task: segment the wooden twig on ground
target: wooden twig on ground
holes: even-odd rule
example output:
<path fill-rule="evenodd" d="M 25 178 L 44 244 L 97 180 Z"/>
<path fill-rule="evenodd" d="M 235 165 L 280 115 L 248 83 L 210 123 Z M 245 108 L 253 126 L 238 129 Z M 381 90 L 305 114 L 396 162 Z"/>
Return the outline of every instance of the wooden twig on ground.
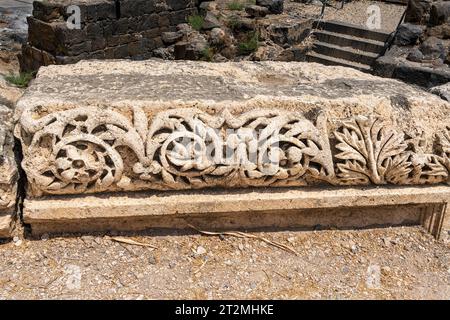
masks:
<path fill-rule="evenodd" d="M 202 234 L 206 235 L 215 236 L 231 236 L 241 238 L 247 238 L 256 239 L 264 242 L 270 245 L 289 252 L 298 256 L 299 255 L 297 251 L 290 247 L 278 242 L 269 240 L 263 237 L 257 236 L 252 234 L 236 231 L 238 232 L 216 232 L 204 231 L 200 230 L 192 225 L 188 224 L 188 226 Z"/>
<path fill-rule="evenodd" d="M 125 244 L 141 246 L 148 247 L 155 249 L 158 249 L 158 247 L 146 243 L 138 242 L 134 240 L 122 237 L 111 237 L 110 239 L 117 242 L 121 243 L 125 243 Z"/>
<path fill-rule="evenodd" d="M 196 274 L 201 271 L 206 264 L 207 262 L 207 260 L 205 260 L 199 268 L 195 271 L 194 270 L 194 274 Z"/>

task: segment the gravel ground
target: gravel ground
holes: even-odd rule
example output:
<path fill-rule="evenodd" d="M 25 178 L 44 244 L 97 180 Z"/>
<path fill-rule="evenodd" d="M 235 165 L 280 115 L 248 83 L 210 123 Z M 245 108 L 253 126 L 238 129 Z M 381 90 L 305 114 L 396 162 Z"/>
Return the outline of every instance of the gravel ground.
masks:
<path fill-rule="evenodd" d="M 13 241 L 0 245 L 0 299 L 138 299 L 256 299 L 370 299 L 450 299 L 450 243 L 443 241 L 437 242 L 420 227 L 401 227 L 397 228 L 353 231 L 293 231 L 253 233 L 269 240 L 281 243 L 297 251 L 298 255 L 255 239 L 244 239 L 228 236 L 223 237 L 194 234 L 169 234 L 127 235 L 125 239 L 151 245 L 157 248 L 123 243 L 112 240 L 118 236 L 95 235 L 67 238 L 62 237 L 36 240 L 16 236 Z"/>

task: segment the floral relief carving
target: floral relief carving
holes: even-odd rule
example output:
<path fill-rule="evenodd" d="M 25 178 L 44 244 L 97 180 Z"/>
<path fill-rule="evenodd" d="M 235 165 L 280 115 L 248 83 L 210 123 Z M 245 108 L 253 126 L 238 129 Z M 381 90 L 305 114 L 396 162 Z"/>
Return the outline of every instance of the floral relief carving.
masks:
<path fill-rule="evenodd" d="M 405 139 L 405 134 L 396 130 L 392 127 L 383 123 L 380 119 L 360 116 L 343 122 L 341 129 L 335 132 L 336 139 L 340 142 L 335 147 L 342 152 L 334 156 L 339 160 L 336 165 L 341 184 L 384 184 L 388 183 L 397 184 L 427 184 L 444 182 L 448 179 L 449 173 L 448 167 L 445 166 L 445 162 L 448 157 L 425 153 L 423 149 L 423 137 L 416 137 L 412 139 Z"/>
<path fill-rule="evenodd" d="M 155 189 L 160 190 L 215 187 L 286 186 L 301 186 L 321 184 L 341 185 L 380 184 L 422 184 L 448 182 L 450 169 L 449 160 L 450 149 L 449 128 L 435 135 L 440 152 L 428 153 L 420 146 L 425 143 L 422 137 L 411 138 L 378 119 L 359 116 L 342 121 L 334 132 L 328 132 L 326 115 L 320 114 L 314 122 L 304 118 L 301 113 L 278 110 L 256 110 L 238 115 L 231 114 L 227 109 L 215 115 L 193 108 L 171 109 L 149 117 L 139 106 L 131 109 L 132 116 L 109 109 L 85 107 L 51 113 L 37 119 L 33 110 L 24 111 L 18 127 L 25 154 L 23 165 L 35 195 L 82 193 L 110 191 Z M 329 141 L 336 141 L 333 149 Z M 334 156 L 332 150 L 338 150 Z"/>
<path fill-rule="evenodd" d="M 347 121 L 343 121 L 342 132 L 336 131 L 335 134 L 336 138 L 339 142 L 335 147 L 342 152 L 336 155 L 336 158 L 344 161 L 337 164 L 339 175 L 343 182 L 351 184 L 367 183 L 382 184 L 389 182 L 397 177 L 401 179 L 408 174 L 408 167 L 410 166 L 404 153 L 407 147 L 402 134 L 389 127 L 383 126 L 379 119 L 369 118 L 360 116 Z"/>
<path fill-rule="evenodd" d="M 126 117 L 110 110 L 93 110 L 89 108 L 79 108 L 68 111 L 49 114 L 35 121 L 30 115 L 22 116 L 21 137 L 26 140 L 25 145 L 31 156 L 25 158 L 22 164 L 32 185 L 48 193 L 79 193 L 91 191 L 104 191 L 114 184 L 122 183 L 124 163 L 116 148 L 123 146 L 131 148 L 137 155 L 143 157 L 144 152 L 142 139 L 133 125 Z M 40 161 L 35 161 L 34 156 L 38 156 Z"/>
<path fill-rule="evenodd" d="M 298 114 L 263 110 L 258 110 L 235 117 L 226 110 L 218 116 L 211 116 L 201 111 L 193 109 L 181 109 L 161 113 L 156 116 L 149 129 L 146 149 L 148 158 L 153 160 L 148 170 L 139 164 L 135 171 L 142 172 L 141 179 L 157 183 L 161 178 L 167 184 L 178 188 L 199 187 L 207 185 L 234 186 L 305 185 L 307 180 L 331 180 L 334 173 L 327 135 Z M 326 121 L 322 115 L 318 122 L 324 125 Z M 187 138 L 187 143 L 182 142 Z"/>

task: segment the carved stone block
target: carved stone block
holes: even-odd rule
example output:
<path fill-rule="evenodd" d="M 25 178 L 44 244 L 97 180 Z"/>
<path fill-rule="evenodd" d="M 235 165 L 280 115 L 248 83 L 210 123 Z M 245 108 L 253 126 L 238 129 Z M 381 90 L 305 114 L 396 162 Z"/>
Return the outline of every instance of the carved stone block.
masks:
<path fill-rule="evenodd" d="M 445 183 L 449 181 L 450 108 L 448 103 L 434 96 L 403 84 L 358 73 L 358 78 L 344 80 L 335 74 L 326 74 L 318 69 L 315 76 L 324 78 L 312 81 L 313 72 L 306 76 L 303 64 L 221 64 L 217 65 L 158 62 L 96 62 L 67 67 L 51 67 L 41 71 L 35 83 L 19 104 L 17 136 L 22 141 L 24 153 L 23 167 L 27 173 L 30 195 L 95 193 L 108 191 L 177 190 L 216 187 L 228 188 L 333 185 L 378 185 L 389 184 L 404 185 Z M 387 88 L 393 92 L 381 94 Z M 348 88 L 338 83 L 349 83 Z"/>
<path fill-rule="evenodd" d="M 219 63 L 142 61 L 96 61 L 67 66 L 53 66 L 42 68 L 33 84 L 19 102 L 15 114 L 17 122 L 15 134 L 21 140 L 24 158 L 22 164 L 28 179 L 27 199 L 56 195 L 75 195 L 154 190 L 160 191 L 217 188 L 297 187 L 301 188 L 326 187 L 439 184 L 447 188 L 450 181 L 450 104 L 434 95 L 394 80 L 380 78 L 342 67 L 328 67 L 307 63 L 264 62 L 260 63 Z"/>

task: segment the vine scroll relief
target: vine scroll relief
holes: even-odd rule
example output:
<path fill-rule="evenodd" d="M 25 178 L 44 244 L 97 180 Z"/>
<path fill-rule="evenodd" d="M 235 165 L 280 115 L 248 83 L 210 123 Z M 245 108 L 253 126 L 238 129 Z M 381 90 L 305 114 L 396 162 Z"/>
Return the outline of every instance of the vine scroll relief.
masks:
<path fill-rule="evenodd" d="M 324 114 L 320 114 L 314 123 L 304 118 L 301 113 L 276 110 L 256 110 L 238 115 L 233 115 L 226 109 L 216 116 L 194 108 L 175 109 L 157 113 L 150 122 L 142 108 L 134 107 L 131 118 L 113 110 L 90 107 L 54 112 L 35 120 L 32 109 L 23 113 L 18 128 L 25 155 L 23 165 L 35 195 L 86 193 L 123 190 L 127 191 L 151 189 L 163 190 L 213 187 L 302 186 L 322 184 L 339 185 L 423 184 L 448 183 L 450 174 L 450 126 L 435 134 L 434 153 L 426 153 L 421 146 L 425 143 L 422 137 L 411 138 L 377 118 L 359 116 L 342 121 L 336 130 L 330 133 L 327 128 L 328 120 Z"/>

